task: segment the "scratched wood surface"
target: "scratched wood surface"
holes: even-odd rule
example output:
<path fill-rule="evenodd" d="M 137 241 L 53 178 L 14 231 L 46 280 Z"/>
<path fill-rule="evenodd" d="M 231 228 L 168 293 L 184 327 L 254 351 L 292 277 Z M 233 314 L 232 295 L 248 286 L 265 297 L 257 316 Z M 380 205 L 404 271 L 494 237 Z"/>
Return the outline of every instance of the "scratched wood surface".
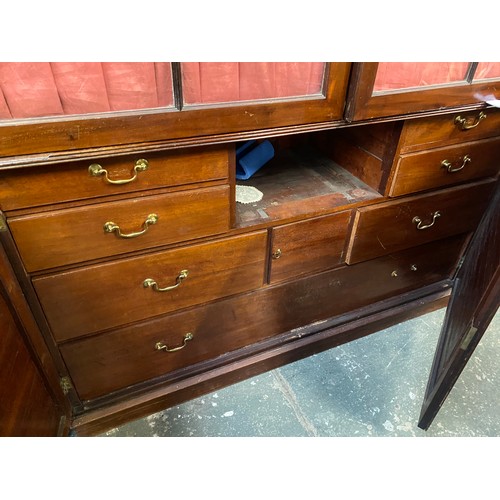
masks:
<path fill-rule="evenodd" d="M 327 158 L 303 149 L 284 151 L 277 157 L 261 168 L 254 176 L 247 180 L 238 180 L 237 184 L 255 187 L 263 193 L 263 198 L 258 202 L 250 204 L 237 203 L 237 217 L 238 225 L 245 226 L 261 222 L 276 221 L 301 215 L 317 215 L 334 211 L 340 207 L 348 206 L 352 204 L 381 197 L 381 195 L 334 162 Z"/>

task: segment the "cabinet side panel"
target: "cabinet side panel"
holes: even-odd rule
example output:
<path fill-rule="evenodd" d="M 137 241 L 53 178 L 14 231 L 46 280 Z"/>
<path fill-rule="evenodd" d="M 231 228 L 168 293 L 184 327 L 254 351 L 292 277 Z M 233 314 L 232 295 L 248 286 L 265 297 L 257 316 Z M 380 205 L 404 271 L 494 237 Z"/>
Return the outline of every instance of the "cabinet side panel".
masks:
<path fill-rule="evenodd" d="M 28 436 L 57 436 L 60 420 L 60 412 L 47 391 L 38 370 L 31 357 L 9 308 L 4 293 L 3 288 L 0 284 L 0 403 L 0 436 L 4 437 L 9 436 L 23 437 Z"/>

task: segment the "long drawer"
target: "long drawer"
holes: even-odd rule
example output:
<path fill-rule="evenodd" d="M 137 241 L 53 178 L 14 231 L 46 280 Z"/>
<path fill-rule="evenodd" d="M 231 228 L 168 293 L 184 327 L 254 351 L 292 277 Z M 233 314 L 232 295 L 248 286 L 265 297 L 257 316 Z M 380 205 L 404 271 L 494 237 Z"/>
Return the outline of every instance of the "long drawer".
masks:
<path fill-rule="evenodd" d="M 266 253 L 267 231 L 261 231 L 213 242 L 144 255 L 45 276 L 33 279 L 33 283 L 55 338 L 60 341 L 142 320 L 176 310 L 260 287 L 263 283 Z"/>
<path fill-rule="evenodd" d="M 389 195 L 394 197 L 430 189 L 437 188 L 485 177 L 496 175 L 500 169 L 500 137 L 489 139 L 429 150 L 417 153 L 401 156 L 397 164 Z"/>
<path fill-rule="evenodd" d="M 37 168 L 25 168 L 0 172 L 1 197 L 0 201 L 1 209 L 5 211 L 23 208 L 140 191 L 171 186 L 176 186 L 215 180 L 227 179 L 229 160 L 228 148 L 219 146 L 184 150 L 121 156 L 73 162 L 54 166 L 45 166 Z"/>
<path fill-rule="evenodd" d="M 346 267 L 237 296 L 94 336 L 61 344 L 60 350 L 79 394 L 83 400 L 89 400 L 109 393 L 222 355 L 284 332 L 365 306 L 377 301 L 450 277 L 460 256 L 464 241 L 464 236 L 458 236 L 353 266 Z"/>
<path fill-rule="evenodd" d="M 9 219 L 9 225 L 26 268 L 30 272 L 96 259 L 222 233 L 229 229 L 229 186 L 224 185 L 213 187 L 104 203 L 93 205 L 13 218 Z M 131 238 L 123 237 L 141 232 L 138 236 Z"/>
<path fill-rule="evenodd" d="M 451 188 L 441 191 L 423 195 L 404 198 L 358 209 L 356 213 L 350 242 L 346 257 L 346 263 L 352 264 L 450 236 L 474 230 L 488 204 L 495 181 L 487 180 L 469 185 Z"/>
<path fill-rule="evenodd" d="M 461 143 L 500 135 L 500 111 L 492 108 L 483 111 L 463 112 L 414 120 L 408 120 L 403 129 L 400 144 L 400 153 L 406 153 L 441 146 Z"/>

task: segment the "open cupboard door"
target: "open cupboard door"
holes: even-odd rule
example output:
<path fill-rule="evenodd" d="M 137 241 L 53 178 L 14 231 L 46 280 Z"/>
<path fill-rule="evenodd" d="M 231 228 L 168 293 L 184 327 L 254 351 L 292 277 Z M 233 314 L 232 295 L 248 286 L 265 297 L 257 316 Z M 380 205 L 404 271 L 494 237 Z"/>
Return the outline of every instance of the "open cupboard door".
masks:
<path fill-rule="evenodd" d="M 0 241 L 0 437 L 43 437 L 62 436 L 68 433 L 71 409 L 62 387 L 58 372 L 52 364 L 40 331 L 28 304 L 27 299 L 20 287 L 12 267 L 8 261 L 3 241 Z M 6 234 L 1 212 L 0 214 L 0 237 Z M 35 355 L 35 346 L 42 356 Z"/>
<path fill-rule="evenodd" d="M 462 265 L 458 272 L 438 343 L 419 420 L 418 426 L 425 430 L 429 427 L 483 335 L 498 308 L 500 300 L 500 185 L 497 185 L 496 192 L 471 242 Z"/>

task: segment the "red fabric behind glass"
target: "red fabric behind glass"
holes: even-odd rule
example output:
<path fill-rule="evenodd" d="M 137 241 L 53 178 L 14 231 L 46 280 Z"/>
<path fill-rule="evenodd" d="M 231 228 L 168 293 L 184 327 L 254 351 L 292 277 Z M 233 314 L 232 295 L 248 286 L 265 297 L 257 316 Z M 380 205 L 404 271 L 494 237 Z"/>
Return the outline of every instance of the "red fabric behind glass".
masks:
<path fill-rule="evenodd" d="M 156 79 L 156 87 L 158 99 L 158 106 L 164 107 L 173 105 L 173 98 L 172 75 L 171 70 L 170 63 L 161 63 L 158 62 L 154 63 Z"/>
<path fill-rule="evenodd" d="M 158 100 L 156 90 L 156 78 L 155 74 L 154 63 L 102 63 L 104 78 L 108 93 L 108 99 L 111 110 L 126 110 L 158 107 Z"/>
<path fill-rule="evenodd" d="M 479 63 L 475 73 L 474 80 L 492 78 L 500 78 L 500 63 L 492 63 L 482 62 Z"/>
<path fill-rule="evenodd" d="M 0 63 L 0 118 L 22 118 L 71 114 L 80 114 L 121 110 L 131 110 L 173 105 L 172 77 L 169 63 Z"/>
<path fill-rule="evenodd" d="M 4 97 L 2 90 L 0 86 L 0 119 L 2 119 L 11 118 L 12 116 L 9 109 Z"/>
<path fill-rule="evenodd" d="M 76 114 L 109 111 L 110 108 L 107 96 L 107 91 L 102 69 L 101 63 L 51 63 L 51 66 L 56 84 L 65 114 Z"/>
<path fill-rule="evenodd" d="M 0 84 L 7 104 L 13 118 L 21 118 L 63 114 L 63 109 L 58 94 L 51 68 L 49 63 L 0 63 Z"/>
<path fill-rule="evenodd" d="M 183 98 L 186 104 L 215 103 L 274 98 L 278 98 L 318 94 L 322 88 L 324 63 L 295 63 L 251 62 L 239 63 L 223 62 L 209 62 L 205 63 L 182 63 Z"/>
<path fill-rule="evenodd" d="M 414 63 L 379 63 L 377 74 L 374 86 L 374 92 L 393 90 L 447 83 L 463 80 L 466 74 L 469 63 Z"/>

